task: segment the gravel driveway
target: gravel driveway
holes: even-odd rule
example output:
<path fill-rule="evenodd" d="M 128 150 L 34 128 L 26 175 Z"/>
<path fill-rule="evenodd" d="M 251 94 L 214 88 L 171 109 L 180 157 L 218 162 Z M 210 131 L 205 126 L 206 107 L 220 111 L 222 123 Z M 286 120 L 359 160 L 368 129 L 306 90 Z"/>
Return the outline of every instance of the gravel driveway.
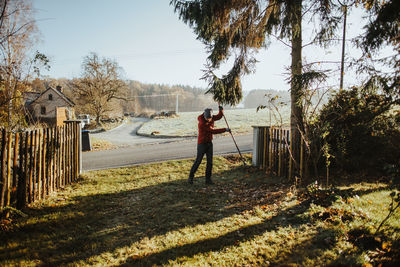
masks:
<path fill-rule="evenodd" d="M 142 136 L 138 136 L 136 133 L 144 123 L 150 121 L 150 119 L 144 118 L 138 118 L 130 118 L 123 124 L 109 131 L 98 133 L 91 133 L 90 135 L 95 138 L 108 141 L 115 145 L 120 146 L 132 146 L 145 144 L 149 144 L 162 143 L 186 139 L 188 138 L 151 138 Z"/>

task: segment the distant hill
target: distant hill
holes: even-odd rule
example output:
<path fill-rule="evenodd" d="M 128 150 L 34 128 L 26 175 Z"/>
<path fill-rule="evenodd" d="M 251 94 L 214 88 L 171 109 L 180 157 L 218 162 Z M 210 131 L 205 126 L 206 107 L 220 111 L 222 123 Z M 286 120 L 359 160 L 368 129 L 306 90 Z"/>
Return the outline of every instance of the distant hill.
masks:
<path fill-rule="evenodd" d="M 269 99 L 273 97 L 278 96 L 279 98 L 278 102 L 290 103 L 290 93 L 287 91 L 281 91 L 269 89 L 270 90 L 261 89 L 257 89 L 249 92 L 246 96 L 243 102 L 244 108 L 256 108 L 261 105 L 265 105 L 267 104 Z"/>
<path fill-rule="evenodd" d="M 217 105 L 213 100 L 210 94 L 205 95 L 206 89 L 188 86 L 186 85 L 176 85 L 152 84 L 147 84 L 132 80 L 127 82 L 128 88 L 127 96 L 135 100 L 136 101 L 130 101 L 126 103 L 126 107 L 124 109 L 127 111 L 137 111 L 137 107 L 141 110 L 158 111 L 164 111 L 175 110 L 176 104 L 176 95 L 178 95 L 179 107 L 179 112 L 192 111 L 201 111 L 208 107 L 216 107 Z"/>

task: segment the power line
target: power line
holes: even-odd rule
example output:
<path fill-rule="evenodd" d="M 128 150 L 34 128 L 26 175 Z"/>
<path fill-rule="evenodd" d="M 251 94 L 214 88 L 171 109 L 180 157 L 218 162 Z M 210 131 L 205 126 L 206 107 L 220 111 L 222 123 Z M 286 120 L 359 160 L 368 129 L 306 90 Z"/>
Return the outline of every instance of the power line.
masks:
<path fill-rule="evenodd" d="M 143 98 L 150 97 L 165 96 L 176 96 L 180 94 L 160 94 L 158 95 L 150 95 L 134 96 L 129 97 L 132 98 Z"/>

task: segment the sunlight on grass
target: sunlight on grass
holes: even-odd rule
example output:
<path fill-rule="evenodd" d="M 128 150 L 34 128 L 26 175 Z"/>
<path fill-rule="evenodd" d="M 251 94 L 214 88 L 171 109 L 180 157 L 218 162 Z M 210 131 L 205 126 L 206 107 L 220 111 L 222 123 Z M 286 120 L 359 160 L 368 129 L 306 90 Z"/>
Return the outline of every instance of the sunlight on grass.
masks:
<path fill-rule="evenodd" d="M 150 134 L 155 131 L 158 131 L 160 135 L 175 136 L 197 136 L 197 118 L 202 112 L 181 112 L 178 117 L 157 119 L 152 120 L 144 124 L 139 131 L 140 134 Z M 225 115 L 234 134 L 244 134 L 253 132 L 252 126 L 257 125 L 262 125 L 266 126 L 270 124 L 270 120 L 269 111 L 266 109 L 256 112 L 256 109 L 243 109 L 225 110 Z M 290 110 L 287 108 L 283 108 L 282 113 L 282 123 L 287 126 L 289 122 L 289 118 Z M 227 123 L 222 119 L 216 122 L 215 127 L 218 128 L 225 128 Z M 281 125 L 281 121 L 276 121 L 272 115 L 271 120 L 272 125 Z M 219 111 L 215 111 L 216 114 Z"/>
<path fill-rule="evenodd" d="M 228 266 L 287 265 L 302 266 L 375 264 L 399 256 L 397 247 L 399 240 L 400 216 L 397 212 L 387 223 L 382 232 L 373 236 L 374 229 L 387 214 L 390 201 L 388 185 L 383 183 L 359 184 L 335 188 L 333 192 L 324 191 L 313 197 L 308 196 L 305 191 L 292 192 L 291 184 L 276 178 L 266 177 L 264 173 L 252 167 L 243 168 L 239 159 L 215 157 L 214 166 L 215 186 L 204 186 L 205 162 L 201 166 L 192 186 L 185 183 L 193 160 L 181 160 L 117 169 L 88 172 L 76 184 L 68 186 L 48 199 L 34 204 L 24 211 L 29 216 L 25 218 L 13 218 L 12 228 L 2 232 L 0 238 L 7 241 L 0 244 L 0 266 L 66 265 L 83 266 L 87 265 L 128 266 L 175 265 L 190 266 Z"/>
<path fill-rule="evenodd" d="M 93 151 L 102 150 L 108 150 L 116 148 L 117 147 L 110 142 L 106 140 L 105 140 L 90 136 L 90 140 L 91 146 Z"/>

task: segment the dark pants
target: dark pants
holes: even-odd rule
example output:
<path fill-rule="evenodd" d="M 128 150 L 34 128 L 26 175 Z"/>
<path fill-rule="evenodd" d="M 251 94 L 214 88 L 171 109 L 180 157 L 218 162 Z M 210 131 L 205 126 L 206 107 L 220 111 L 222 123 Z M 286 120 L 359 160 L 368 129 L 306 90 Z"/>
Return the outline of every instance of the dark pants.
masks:
<path fill-rule="evenodd" d="M 195 161 L 191 169 L 189 176 L 191 179 L 195 176 L 194 175 L 202 161 L 205 153 L 206 155 L 207 161 L 206 170 L 205 177 L 206 175 L 206 180 L 210 180 L 211 179 L 213 160 L 213 144 L 211 141 L 210 143 L 200 144 L 198 144 L 197 149 L 197 156 Z"/>

